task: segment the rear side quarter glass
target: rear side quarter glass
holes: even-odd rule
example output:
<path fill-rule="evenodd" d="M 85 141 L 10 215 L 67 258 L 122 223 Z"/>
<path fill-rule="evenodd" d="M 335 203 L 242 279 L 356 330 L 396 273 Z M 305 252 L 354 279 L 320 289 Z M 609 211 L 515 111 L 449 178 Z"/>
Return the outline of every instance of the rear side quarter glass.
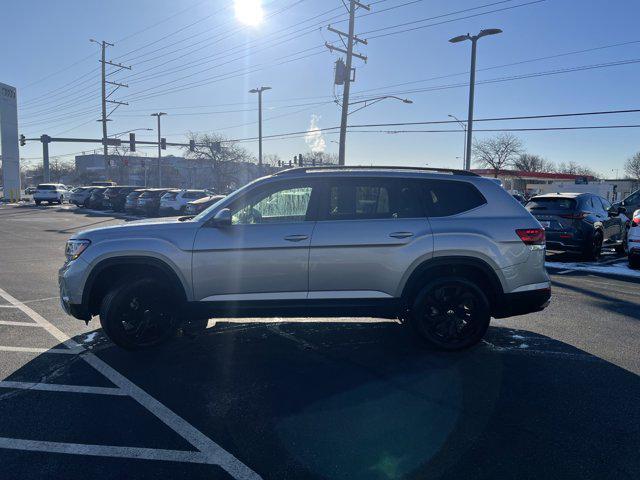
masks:
<path fill-rule="evenodd" d="M 426 212 L 431 217 L 443 217 L 455 215 L 471 210 L 487 203 L 486 199 L 474 185 L 468 182 L 453 180 L 427 180 L 422 182 L 422 190 L 421 192 Z"/>
<path fill-rule="evenodd" d="M 526 208 L 533 211 L 538 210 L 575 210 L 577 204 L 575 199 L 570 198 L 550 197 L 545 198 L 533 198 L 527 203 Z M 590 200 L 588 199 L 584 202 L 586 207 L 593 208 Z"/>

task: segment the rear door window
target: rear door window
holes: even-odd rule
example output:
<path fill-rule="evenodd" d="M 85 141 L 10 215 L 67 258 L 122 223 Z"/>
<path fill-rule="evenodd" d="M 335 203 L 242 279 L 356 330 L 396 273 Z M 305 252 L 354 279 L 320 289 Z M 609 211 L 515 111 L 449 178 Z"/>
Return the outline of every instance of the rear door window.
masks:
<path fill-rule="evenodd" d="M 422 195 L 428 215 L 432 217 L 442 217 L 454 215 L 468 211 L 478 207 L 486 203 L 486 199 L 472 183 L 452 180 L 438 180 L 436 181 L 423 181 Z"/>
<path fill-rule="evenodd" d="M 345 180 L 337 180 L 333 182 L 329 182 L 324 205 L 323 219 L 330 220 L 388 219 L 393 218 L 410 218 L 424 216 L 420 202 L 417 187 L 414 183 L 391 179 L 377 179 L 356 178 Z"/>

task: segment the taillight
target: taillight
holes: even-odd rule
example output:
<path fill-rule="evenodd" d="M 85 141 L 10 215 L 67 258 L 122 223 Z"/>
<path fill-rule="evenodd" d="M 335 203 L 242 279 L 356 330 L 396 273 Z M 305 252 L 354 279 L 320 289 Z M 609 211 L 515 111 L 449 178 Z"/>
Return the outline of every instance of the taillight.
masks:
<path fill-rule="evenodd" d="M 539 229 L 517 229 L 516 232 L 520 239 L 527 245 L 545 245 L 545 230 L 541 228 Z"/>
<path fill-rule="evenodd" d="M 590 214 L 587 212 L 578 212 L 580 213 L 568 214 L 560 215 L 561 219 L 562 218 L 577 220 L 581 220 L 587 217 Z"/>
<path fill-rule="evenodd" d="M 637 216 L 633 218 L 633 222 L 636 226 L 640 225 L 640 216 Z"/>

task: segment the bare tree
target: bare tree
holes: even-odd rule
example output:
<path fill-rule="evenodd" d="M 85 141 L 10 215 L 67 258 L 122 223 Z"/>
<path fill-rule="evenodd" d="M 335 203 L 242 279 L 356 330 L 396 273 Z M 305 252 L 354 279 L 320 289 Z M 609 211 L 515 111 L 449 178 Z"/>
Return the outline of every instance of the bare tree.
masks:
<path fill-rule="evenodd" d="M 525 172 L 552 172 L 554 168 L 553 164 L 540 156 L 535 154 L 523 153 L 512 162 L 513 167 L 517 170 Z"/>
<path fill-rule="evenodd" d="M 573 161 L 568 162 L 563 162 L 559 163 L 555 170 L 558 173 L 562 173 L 574 175 L 587 176 L 598 178 L 598 174 L 593 170 L 587 167 L 582 166 Z"/>
<path fill-rule="evenodd" d="M 633 156 L 626 160 L 624 168 L 626 174 L 634 180 L 640 181 L 640 151 L 633 155 Z"/>
<path fill-rule="evenodd" d="M 508 133 L 502 133 L 494 137 L 478 141 L 474 141 L 472 151 L 475 162 L 483 167 L 492 169 L 494 173 L 494 177 L 497 177 L 500 171 L 514 162 L 523 151 L 523 142 L 517 137 Z"/>
<path fill-rule="evenodd" d="M 185 150 L 185 157 L 206 163 L 211 166 L 212 172 L 212 177 L 211 181 L 214 191 L 221 193 L 226 193 L 240 186 L 242 182 L 239 169 L 239 164 L 255 163 L 256 159 L 245 149 L 236 143 L 230 142 L 222 136 L 214 133 L 206 134 L 189 133 L 188 138 L 196 143 L 195 151 Z"/>

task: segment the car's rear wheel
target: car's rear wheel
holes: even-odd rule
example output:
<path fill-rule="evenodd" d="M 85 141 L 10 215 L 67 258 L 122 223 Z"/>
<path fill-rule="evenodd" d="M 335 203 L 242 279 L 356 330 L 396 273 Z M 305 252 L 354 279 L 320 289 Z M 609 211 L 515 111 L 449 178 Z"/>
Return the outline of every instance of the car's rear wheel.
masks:
<path fill-rule="evenodd" d="M 487 297 L 475 283 L 464 278 L 458 277 L 448 277 L 432 281 L 424 287 L 417 296 L 411 310 L 410 323 L 419 336 L 429 344 L 443 350 L 458 350 L 467 348 L 479 343 L 487 331 L 490 320 L 490 307 Z"/>
<path fill-rule="evenodd" d="M 620 245 L 616 246 L 615 250 L 617 254 L 622 255 L 626 254 L 628 250 L 628 238 L 629 228 L 627 225 L 624 229 L 623 233 L 622 242 Z"/>
<path fill-rule="evenodd" d="M 597 260 L 600 256 L 602 251 L 603 237 L 602 233 L 600 231 L 596 231 L 593 236 L 590 242 L 587 244 L 583 254 L 586 260 Z"/>
<path fill-rule="evenodd" d="M 103 299 L 100 310 L 100 322 L 105 333 L 119 347 L 129 350 L 141 349 L 157 345 L 171 338 L 176 330 L 176 323 L 174 309 L 170 295 L 161 283 L 151 278 L 142 277 L 128 282 L 110 291 Z"/>

